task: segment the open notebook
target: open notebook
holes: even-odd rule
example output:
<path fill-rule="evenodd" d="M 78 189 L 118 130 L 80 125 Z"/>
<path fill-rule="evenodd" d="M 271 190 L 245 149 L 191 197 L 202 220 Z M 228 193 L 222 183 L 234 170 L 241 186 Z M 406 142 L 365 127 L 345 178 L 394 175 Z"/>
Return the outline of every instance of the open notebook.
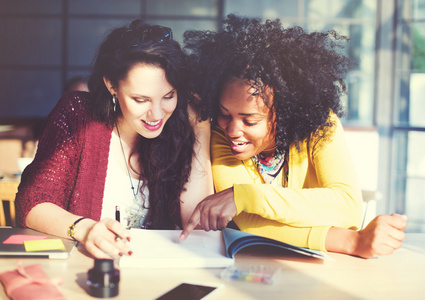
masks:
<path fill-rule="evenodd" d="M 137 268 L 221 268 L 234 264 L 234 257 L 237 252 L 251 246 L 259 246 L 272 247 L 281 250 L 282 256 L 292 252 L 311 257 L 322 259 L 328 258 L 323 252 L 299 247 L 255 235 L 237 230 L 227 228 L 220 231 L 213 231 L 207 232 L 200 230 L 194 230 L 185 241 L 179 241 L 180 230 L 153 230 L 131 229 L 130 233 L 132 241 L 129 244 L 133 251 L 133 256 L 123 256 L 120 260 L 120 267 Z"/>
<path fill-rule="evenodd" d="M 46 234 L 27 228 L 5 227 L 0 227 L 0 257 L 40 258 L 65 259 L 69 257 L 76 243 L 70 240 L 64 239 L 54 236 Z"/>
<path fill-rule="evenodd" d="M 233 264 L 233 259 L 226 256 L 222 235 L 220 231 L 213 231 L 207 232 L 200 230 L 194 230 L 185 241 L 179 241 L 180 230 L 154 230 L 130 229 L 131 241 L 129 244 L 133 252 L 132 256 L 123 256 L 120 260 L 120 267 L 135 268 L 217 268 L 226 267 Z"/>

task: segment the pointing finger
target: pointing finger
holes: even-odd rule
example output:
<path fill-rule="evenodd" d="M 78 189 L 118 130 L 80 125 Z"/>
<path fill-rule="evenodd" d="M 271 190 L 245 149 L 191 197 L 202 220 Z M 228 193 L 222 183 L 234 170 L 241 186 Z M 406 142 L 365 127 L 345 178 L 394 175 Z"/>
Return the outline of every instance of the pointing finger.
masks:
<path fill-rule="evenodd" d="M 200 211 L 198 207 L 196 207 L 192 215 L 184 228 L 184 229 L 180 235 L 179 239 L 181 240 L 185 240 L 193 230 L 198 224 L 200 220 Z"/>

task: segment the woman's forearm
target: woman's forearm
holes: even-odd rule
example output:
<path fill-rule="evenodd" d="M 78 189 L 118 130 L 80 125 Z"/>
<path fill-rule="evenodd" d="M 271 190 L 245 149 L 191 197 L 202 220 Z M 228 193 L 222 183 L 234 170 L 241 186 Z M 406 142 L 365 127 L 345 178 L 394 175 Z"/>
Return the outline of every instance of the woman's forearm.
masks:
<path fill-rule="evenodd" d="M 109 259 L 118 257 L 124 255 L 131 255 L 131 248 L 124 242 L 129 240 L 129 233 L 122 227 L 120 223 L 112 219 L 107 218 L 97 222 L 91 219 L 86 218 L 78 222 L 75 227 L 74 235 L 74 239 L 84 244 L 88 252 L 96 258 L 105 258 Z M 43 203 L 37 205 L 30 211 L 26 220 L 26 225 L 38 231 L 64 238 L 70 238 L 67 233 L 68 227 L 81 217 L 70 213 L 55 204 L 49 203 Z M 118 235 L 120 239 L 115 239 Z"/>
<path fill-rule="evenodd" d="M 70 225 L 74 223 L 81 216 L 75 215 L 52 203 L 42 203 L 35 206 L 28 214 L 26 221 L 26 226 L 35 230 L 60 237 L 65 238 L 69 238 L 67 231 Z M 95 221 L 89 219 L 85 219 L 78 223 L 78 226 L 75 231 L 75 237 L 78 241 L 82 241 L 86 235 L 90 227 L 94 225 Z"/>
<path fill-rule="evenodd" d="M 194 126 L 194 130 L 196 138 L 196 141 L 194 145 L 194 156 L 192 160 L 191 173 L 188 181 L 185 186 L 186 190 L 181 195 L 181 218 L 183 227 L 185 226 L 196 206 L 196 205 L 206 197 L 214 192 L 211 167 L 210 154 L 210 126 L 209 121 L 204 121 L 202 122 L 197 122 Z"/>
<path fill-rule="evenodd" d="M 327 251 L 332 252 L 354 255 L 354 251 L 356 248 L 358 241 L 358 235 L 357 231 L 343 228 L 331 227 L 328 232 L 326 237 L 325 246 Z"/>

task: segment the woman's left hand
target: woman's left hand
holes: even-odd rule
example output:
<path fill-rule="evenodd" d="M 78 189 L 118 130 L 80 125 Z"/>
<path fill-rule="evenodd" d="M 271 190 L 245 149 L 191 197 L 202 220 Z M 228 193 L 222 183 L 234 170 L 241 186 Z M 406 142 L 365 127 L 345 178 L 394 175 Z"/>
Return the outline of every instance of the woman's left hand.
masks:
<path fill-rule="evenodd" d="M 401 247 L 401 243 L 405 237 L 405 233 L 402 231 L 406 228 L 407 222 L 407 215 L 391 214 L 390 216 L 386 215 L 381 215 L 376 217 L 363 229 L 357 232 L 358 238 L 353 254 L 361 257 L 368 258 L 380 255 L 387 255 L 392 253 L 397 249 Z"/>
<path fill-rule="evenodd" d="M 380 255 L 387 255 L 392 253 L 397 249 L 401 247 L 401 243 L 405 237 L 405 233 L 403 232 L 407 224 L 407 216 L 403 215 L 394 214 L 390 215 L 380 215 L 376 217 L 363 229 L 359 231 L 343 228 L 332 227 L 330 228 L 326 237 L 326 247 L 327 251 L 347 254 L 365 258 L 369 258 Z"/>
<path fill-rule="evenodd" d="M 184 240 L 199 223 L 205 231 L 216 230 L 225 228 L 227 225 L 237 213 L 236 204 L 235 206 L 233 188 L 229 188 L 218 193 L 210 195 L 198 204 L 180 236 L 180 240 Z"/>

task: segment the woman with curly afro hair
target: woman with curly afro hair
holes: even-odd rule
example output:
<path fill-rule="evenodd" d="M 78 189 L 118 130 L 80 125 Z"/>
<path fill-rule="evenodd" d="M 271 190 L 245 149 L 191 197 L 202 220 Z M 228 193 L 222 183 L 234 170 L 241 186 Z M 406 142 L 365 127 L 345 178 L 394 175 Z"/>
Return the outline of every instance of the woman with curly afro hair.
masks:
<path fill-rule="evenodd" d="M 206 230 L 217 230 L 233 224 L 241 230 L 300 246 L 314 249 L 344 253 L 367 258 L 375 255 L 388 254 L 399 248 L 404 237 L 403 231 L 406 225 L 406 217 L 398 215 L 378 216 L 365 229 L 358 231 L 362 215 L 362 198 L 356 174 L 346 145 L 342 126 L 339 119 L 344 114 L 340 99 L 347 89 L 344 78 L 354 63 L 341 52 L 347 38 L 333 31 L 308 33 L 299 27 L 283 28 L 279 20 L 262 22 L 256 19 L 248 19 L 229 15 L 222 32 L 200 31 L 189 31 L 185 33 L 185 49 L 189 54 L 196 72 L 195 87 L 204 108 L 204 117 L 211 117 L 214 126 L 211 143 L 213 175 L 216 194 L 209 196 L 199 203 L 181 236 L 183 240 L 198 223 Z"/>

